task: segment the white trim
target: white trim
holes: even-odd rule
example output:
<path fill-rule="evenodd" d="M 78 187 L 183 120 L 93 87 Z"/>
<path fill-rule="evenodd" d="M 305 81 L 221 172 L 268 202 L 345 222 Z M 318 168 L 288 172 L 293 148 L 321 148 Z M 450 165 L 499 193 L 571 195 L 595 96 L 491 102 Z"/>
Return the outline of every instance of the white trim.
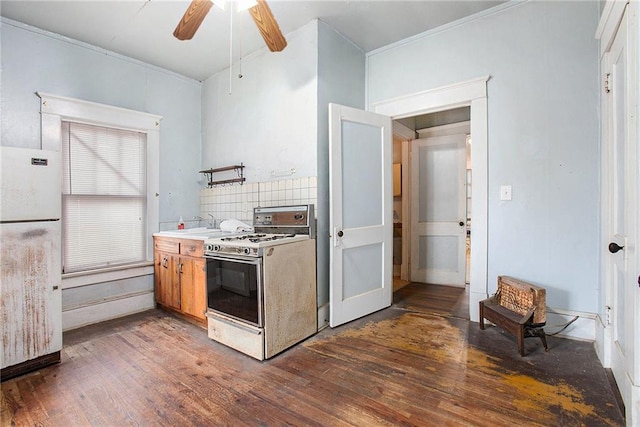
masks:
<path fill-rule="evenodd" d="M 404 172 L 402 174 L 402 188 L 406 191 L 410 190 L 411 163 L 410 160 L 410 140 L 402 141 L 402 165 Z M 409 197 L 402 197 L 402 231 L 403 235 L 411 235 L 411 221 Z M 401 280 L 410 280 L 410 254 L 409 245 L 403 243 L 402 246 Z"/>
<path fill-rule="evenodd" d="M 123 108 L 41 92 L 35 92 L 41 99 L 41 133 L 42 137 L 41 148 L 61 152 L 61 124 L 63 120 L 118 128 L 139 131 L 147 134 L 147 230 L 146 261 L 153 262 L 153 233 L 159 232 L 159 177 L 160 123 L 163 116 Z M 104 269 L 94 272 L 84 272 L 81 280 L 75 276 L 65 276 L 63 287 L 67 288 L 127 278 L 140 276 L 142 272 L 130 268 L 124 267 L 118 274 L 111 272 L 106 274 Z"/>
<path fill-rule="evenodd" d="M 318 316 L 317 320 L 318 330 L 319 331 L 329 326 L 330 310 L 330 305 L 328 302 L 318 307 L 317 312 L 317 316 Z"/>
<path fill-rule="evenodd" d="M 393 121 L 392 124 L 392 129 L 393 135 L 405 140 L 410 140 L 416 138 L 416 131 L 413 130 L 406 126 L 401 123 Z"/>
<path fill-rule="evenodd" d="M 418 136 L 419 139 L 440 136 L 444 136 L 457 134 L 462 133 L 470 133 L 470 122 L 469 120 L 461 122 L 427 128 L 417 130 Z"/>
<path fill-rule="evenodd" d="M 101 48 L 97 46 L 48 31 L 17 21 L 4 17 L 0 17 L 0 25 L 7 25 L 36 34 L 72 45 L 104 55 L 110 56 L 119 60 L 143 67 L 164 74 L 183 79 L 184 80 L 201 84 L 201 81 L 155 65 L 150 64 L 134 58 L 130 57 L 108 50 Z"/>
<path fill-rule="evenodd" d="M 469 314 L 472 321 L 479 321 L 479 311 L 478 302 L 487 297 L 488 251 L 488 115 L 486 84 L 490 76 L 479 78 L 374 103 L 373 111 L 390 116 L 394 119 L 414 116 L 430 112 L 446 110 L 461 106 L 471 106 L 471 132 L 473 139 L 471 158 L 473 171 L 472 204 L 473 219 L 471 232 L 473 241 L 471 248 L 471 266 L 469 298 Z"/>
<path fill-rule="evenodd" d="M 612 44 L 616 33 L 624 13 L 625 8 L 628 3 L 628 0 L 607 0 L 604 6 L 596 31 L 595 38 L 600 40 L 600 49 L 601 57 L 608 51 Z"/>
<path fill-rule="evenodd" d="M 63 274 L 61 289 L 67 289 L 79 287 L 100 283 L 120 280 L 147 275 L 154 275 L 154 270 L 153 263 L 145 263 L 132 266 L 116 267 L 94 271 Z"/>
<path fill-rule="evenodd" d="M 65 310 L 62 313 L 62 330 L 66 331 L 101 322 L 152 309 L 155 307 L 154 296 L 153 290 L 135 294 L 131 294 L 93 304 L 88 304 L 83 306 Z"/>
<path fill-rule="evenodd" d="M 48 114 L 58 115 L 74 121 L 87 122 L 91 124 L 99 124 L 105 126 L 123 129 L 148 132 L 158 129 L 163 116 L 93 102 L 40 92 L 35 92 L 41 99 L 41 113 Z"/>
<path fill-rule="evenodd" d="M 580 312 L 570 310 L 546 307 L 547 316 L 545 330 L 546 334 L 552 334 L 559 330 L 570 321 L 577 316 L 579 318 L 556 336 L 579 340 L 595 341 L 597 324 L 596 319 L 599 317 L 594 313 Z"/>
<path fill-rule="evenodd" d="M 376 102 L 372 106 L 374 111 L 381 114 L 390 115 L 393 119 L 397 119 L 439 111 L 452 109 L 458 107 L 470 105 L 470 101 L 474 99 L 486 98 L 486 82 L 490 79 L 490 75 L 479 78 L 448 85 L 437 88 Z M 403 114 L 399 111 L 405 111 Z"/>
<path fill-rule="evenodd" d="M 486 17 L 501 13 L 513 7 L 519 6 L 530 1 L 528 0 L 510 0 L 493 7 L 474 14 L 434 28 L 413 36 L 408 37 L 399 41 L 382 47 L 367 53 L 367 57 L 371 56 L 406 45 L 413 43 L 420 40 L 434 35 L 443 32 L 462 26 L 466 25 L 471 22 L 482 19 Z"/>

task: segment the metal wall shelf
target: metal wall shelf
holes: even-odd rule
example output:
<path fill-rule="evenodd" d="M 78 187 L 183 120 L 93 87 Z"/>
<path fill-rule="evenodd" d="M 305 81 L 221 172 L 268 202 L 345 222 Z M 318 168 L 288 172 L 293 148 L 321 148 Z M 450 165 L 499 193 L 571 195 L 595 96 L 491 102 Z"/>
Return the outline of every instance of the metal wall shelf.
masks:
<path fill-rule="evenodd" d="M 213 187 L 218 185 L 222 185 L 238 183 L 242 184 L 246 179 L 243 175 L 243 171 L 245 166 L 241 163 L 240 165 L 235 165 L 198 171 L 203 174 L 207 177 L 208 187 Z M 238 177 L 230 179 L 219 180 L 213 181 L 213 174 L 232 170 L 235 171 Z"/>

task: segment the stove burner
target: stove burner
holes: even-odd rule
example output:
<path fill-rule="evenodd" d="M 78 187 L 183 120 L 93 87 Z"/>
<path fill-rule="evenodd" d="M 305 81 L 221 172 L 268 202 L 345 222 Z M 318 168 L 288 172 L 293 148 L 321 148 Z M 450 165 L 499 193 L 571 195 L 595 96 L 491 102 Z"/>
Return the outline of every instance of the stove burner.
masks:
<path fill-rule="evenodd" d="M 249 238 L 248 240 L 253 243 L 257 243 L 265 241 L 269 241 L 295 237 L 295 234 L 288 234 L 284 235 L 274 235 L 270 236 L 262 235 L 252 236 L 248 236 Z"/>
<path fill-rule="evenodd" d="M 248 235 L 244 235 L 232 237 L 221 238 L 220 240 L 225 241 L 236 241 L 249 240 L 258 238 L 262 238 L 266 236 L 266 234 L 252 234 Z"/>

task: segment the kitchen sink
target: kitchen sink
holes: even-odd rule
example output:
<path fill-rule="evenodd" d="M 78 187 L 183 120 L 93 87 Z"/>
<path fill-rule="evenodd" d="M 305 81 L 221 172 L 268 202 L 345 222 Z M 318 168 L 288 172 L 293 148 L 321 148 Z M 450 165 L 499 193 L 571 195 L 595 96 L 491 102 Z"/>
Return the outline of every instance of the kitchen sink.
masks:
<path fill-rule="evenodd" d="M 230 233 L 217 229 L 202 227 L 197 227 L 188 229 L 163 231 L 158 233 L 154 233 L 154 236 L 174 237 L 178 237 L 194 239 L 205 239 L 222 236 Z"/>

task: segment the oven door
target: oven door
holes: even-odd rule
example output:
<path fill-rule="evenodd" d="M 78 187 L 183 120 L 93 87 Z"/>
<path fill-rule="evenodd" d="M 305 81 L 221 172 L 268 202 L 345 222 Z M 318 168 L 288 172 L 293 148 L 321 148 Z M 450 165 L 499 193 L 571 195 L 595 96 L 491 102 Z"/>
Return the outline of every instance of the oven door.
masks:
<path fill-rule="evenodd" d="M 221 255 L 207 255 L 207 301 L 208 309 L 237 319 L 259 327 L 263 327 L 263 313 L 262 302 L 263 298 L 262 283 L 262 258 L 247 258 L 229 257 Z"/>

